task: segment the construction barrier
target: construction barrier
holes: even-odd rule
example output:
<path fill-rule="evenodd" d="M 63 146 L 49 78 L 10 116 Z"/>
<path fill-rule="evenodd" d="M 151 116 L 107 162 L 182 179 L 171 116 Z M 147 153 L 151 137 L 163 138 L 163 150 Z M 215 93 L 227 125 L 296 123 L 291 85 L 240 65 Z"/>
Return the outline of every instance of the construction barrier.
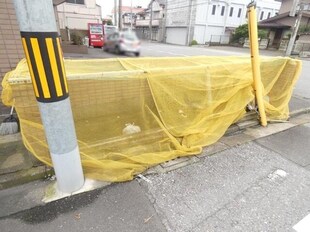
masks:
<path fill-rule="evenodd" d="M 150 167 L 177 157 L 192 155 L 201 153 L 203 147 L 214 143 L 222 137 L 229 126 L 244 116 L 246 105 L 254 100 L 251 61 L 249 57 L 202 57 L 170 58 L 133 58 L 94 60 L 66 60 L 65 65 L 76 130 L 84 172 L 87 177 L 107 181 L 126 181 Z M 3 87 L 2 98 L 3 103 L 9 106 L 14 104 L 20 120 L 23 141 L 28 150 L 44 163 L 51 165 L 51 161 L 38 108 L 31 81 L 26 60 L 22 60 L 14 71 L 7 73 L 2 83 Z M 262 77 L 265 109 L 268 120 L 286 120 L 289 116 L 288 104 L 291 97 L 293 88 L 301 71 L 301 61 L 289 58 L 279 57 L 275 58 L 261 58 L 261 73 Z"/>

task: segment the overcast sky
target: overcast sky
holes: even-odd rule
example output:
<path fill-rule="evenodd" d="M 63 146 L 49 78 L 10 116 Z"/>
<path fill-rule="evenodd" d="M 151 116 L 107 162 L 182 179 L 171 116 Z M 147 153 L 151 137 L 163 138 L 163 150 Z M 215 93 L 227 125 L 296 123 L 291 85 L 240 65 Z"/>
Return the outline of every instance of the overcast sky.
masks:
<path fill-rule="evenodd" d="M 111 12 L 114 6 L 114 0 L 96 0 L 97 4 L 101 6 L 102 12 L 102 16 L 104 17 L 107 15 L 111 15 Z M 132 1 L 133 8 L 135 6 L 139 6 L 146 7 L 150 1 L 151 0 L 122 0 L 122 5 L 125 6 L 130 6 Z M 117 4 L 118 4 L 118 0 L 117 0 Z"/>

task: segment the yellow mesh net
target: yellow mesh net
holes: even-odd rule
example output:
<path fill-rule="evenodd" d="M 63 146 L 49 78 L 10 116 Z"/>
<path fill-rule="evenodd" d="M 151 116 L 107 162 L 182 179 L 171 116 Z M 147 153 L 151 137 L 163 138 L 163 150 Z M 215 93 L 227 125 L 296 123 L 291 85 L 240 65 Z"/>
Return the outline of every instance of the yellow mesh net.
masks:
<path fill-rule="evenodd" d="M 179 157 L 200 153 L 203 147 L 216 142 L 225 132 L 230 125 L 243 117 L 246 105 L 254 99 L 250 58 L 246 57 L 188 57 L 186 58 L 145 58 L 135 59 L 131 58 L 98 60 L 66 60 L 65 63 L 76 130 L 84 172 L 88 177 L 107 181 L 124 181 L 132 179 L 134 175 L 142 172 L 153 165 Z M 22 60 L 18 65 L 16 69 L 6 74 L 3 83 L 2 102 L 9 106 L 14 102 L 21 124 L 21 131 L 24 143 L 29 151 L 46 164 L 51 165 L 51 161 L 37 104 L 33 91 L 26 61 Z M 301 62 L 290 58 L 261 58 L 262 81 L 264 86 L 266 114 L 269 119 L 287 119 L 289 115 L 288 103 L 291 97 L 293 88 L 301 69 Z"/>

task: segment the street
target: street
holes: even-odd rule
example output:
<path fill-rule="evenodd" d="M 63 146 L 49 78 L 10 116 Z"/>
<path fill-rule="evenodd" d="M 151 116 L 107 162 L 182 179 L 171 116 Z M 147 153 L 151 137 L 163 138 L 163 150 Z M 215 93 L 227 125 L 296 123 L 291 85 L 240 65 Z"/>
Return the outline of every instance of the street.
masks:
<path fill-rule="evenodd" d="M 51 180 L 32 182 L 28 184 L 0 191 L 0 232 L 73 231 L 136 232 L 156 232 L 167 231 L 184 232 L 199 231 L 203 232 L 212 231 L 222 232 L 241 231 L 298 231 L 292 229 L 304 226 L 299 222 L 310 213 L 310 158 L 309 154 L 310 114 L 303 114 L 292 118 L 289 122 L 269 124 L 267 128 L 257 127 L 247 128 L 223 137 L 215 144 L 205 148 L 200 155 L 182 158 L 180 162 L 170 161 L 154 169 L 153 174 L 145 175 L 146 179 L 137 178 L 129 182 L 112 184 L 102 188 L 45 204 L 41 201 Z M 249 49 L 226 47 L 189 47 L 143 42 L 141 57 L 180 56 L 249 56 Z M 303 70 L 299 81 L 294 90 L 294 96 L 290 104 L 291 110 L 310 108 L 310 82 L 309 78 L 310 68 L 310 60 L 303 60 Z M 87 55 L 65 54 L 66 58 L 103 58 L 126 57 L 104 52 L 99 49 L 90 48 Z M 282 52 L 268 51 L 260 51 L 263 56 L 279 56 Z"/>

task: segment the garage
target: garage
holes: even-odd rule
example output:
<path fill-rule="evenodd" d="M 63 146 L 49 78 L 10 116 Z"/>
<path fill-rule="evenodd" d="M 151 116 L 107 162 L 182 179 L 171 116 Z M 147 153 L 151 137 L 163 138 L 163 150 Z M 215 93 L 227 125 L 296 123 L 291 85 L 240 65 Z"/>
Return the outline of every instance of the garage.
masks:
<path fill-rule="evenodd" d="M 187 27 L 168 27 L 166 30 L 166 42 L 171 44 L 186 45 L 187 37 Z"/>

